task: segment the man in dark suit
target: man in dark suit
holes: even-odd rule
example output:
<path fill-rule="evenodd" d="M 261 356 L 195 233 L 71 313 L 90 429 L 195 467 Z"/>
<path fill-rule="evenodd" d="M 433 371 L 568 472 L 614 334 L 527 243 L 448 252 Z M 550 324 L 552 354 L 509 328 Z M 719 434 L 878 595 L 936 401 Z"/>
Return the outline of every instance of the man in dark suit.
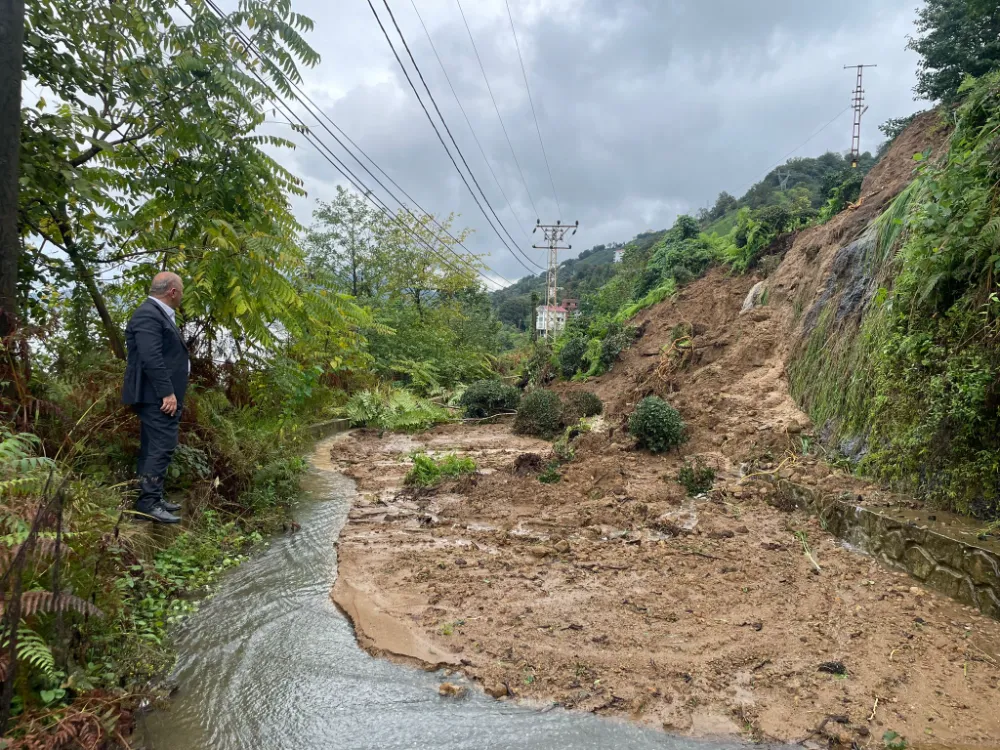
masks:
<path fill-rule="evenodd" d="M 183 281 L 175 273 L 161 272 L 154 277 L 148 297 L 132 316 L 126 329 L 128 355 L 122 395 L 123 404 L 131 405 L 140 418 L 141 438 L 137 470 L 140 492 L 136 505 L 136 518 L 161 523 L 177 523 L 180 519 L 175 513 L 181 506 L 164 501 L 163 495 L 166 472 L 178 442 L 179 423 L 190 370 L 188 350 L 174 318 L 183 296 Z"/>

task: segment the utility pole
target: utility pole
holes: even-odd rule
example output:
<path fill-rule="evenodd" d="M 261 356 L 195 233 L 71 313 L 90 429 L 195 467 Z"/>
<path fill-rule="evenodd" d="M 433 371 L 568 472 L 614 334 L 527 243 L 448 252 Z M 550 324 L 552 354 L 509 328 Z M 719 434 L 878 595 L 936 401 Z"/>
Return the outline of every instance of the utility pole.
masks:
<path fill-rule="evenodd" d="M 572 249 L 572 245 L 561 245 L 568 232 L 571 236 L 577 232 L 579 221 L 572 225 L 562 225 L 560 220 L 554 225 L 542 225 L 538 219 L 532 234 L 541 229 L 546 245 L 533 245 L 533 249 L 545 249 L 549 250 L 546 283 L 547 290 L 545 308 L 545 335 L 547 340 L 552 337 L 552 327 L 554 309 L 557 305 L 558 287 L 557 283 L 558 265 L 558 251 Z"/>
<path fill-rule="evenodd" d="M 19 157 L 21 118 L 21 85 L 23 62 L 24 0 L 0 0 L 0 339 L 12 332 L 18 318 L 17 291 L 17 277 L 20 252 L 20 238 L 18 230 Z M 7 721 L 6 711 L 0 718 L 0 732 Z"/>
<path fill-rule="evenodd" d="M 845 65 L 844 69 L 856 68 L 857 74 L 856 87 L 852 94 L 852 106 L 854 110 L 854 117 L 851 156 L 852 168 L 857 168 L 861 153 L 860 148 L 861 124 L 861 118 L 868 108 L 864 103 L 863 72 L 864 68 L 876 67 L 878 65 L 860 64 L 855 66 Z"/>

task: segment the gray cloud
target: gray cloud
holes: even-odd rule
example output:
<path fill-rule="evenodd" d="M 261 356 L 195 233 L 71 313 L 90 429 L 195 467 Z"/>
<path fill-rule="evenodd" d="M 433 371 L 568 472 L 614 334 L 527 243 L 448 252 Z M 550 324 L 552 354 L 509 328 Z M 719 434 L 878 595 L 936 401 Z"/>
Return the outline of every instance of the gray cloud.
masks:
<path fill-rule="evenodd" d="M 854 78 L 842 65 L 863 62 L 880 65 L 865 75 L 870 108 L 864 120 L 863 149 L 875 150 L 881 139 L 877 124 L 921 108 L 911 97 L 917 58 L 904 48 L 914 15 L 912 0 L 844 0 L 839 4 L 776 0 L 758 4 L 739 0 L 510 0 L 564 220 L 582 222 L 573 252 L 601 243 L 627 239 L 641 230 L 670 226 L 677 214 L 704 206 L 723 189 L 738 195 L 849 104 Z M 463 223 L 477 230 L 467 246 L 491 253 L 490 266 L 509 280 L 527 273 L 492 232 L 451 165 L 386 44 L 365 1 L 297 0 L 294 7 L 317 23 L 308 41 L 324 56 L 321 65 L 304 73 L 308 92 L 424 208 L 435 213 L 460 212 Z M 519 227 L 557 218 L 556 204 L 542 158 L 503 0 L 462 0 L 527 187 L 521 181 L 454 0 L 415 0 L 511 206 L 507 206 L 481 156 L 408 0 L 391 0 L 391 5 L 443 113 L 486 194 L 523 251 L 542 262 Z M 329 198 L 341 177 L 306 144 L 281 159 L 305 180 L 310 199 L 295 201 L 299 218 L 306 223 L 315 200 Z M 846 113 L 794 155 L 816 155 L 826 150 L 844 151 L 850 146 L 850 114 Z"/>

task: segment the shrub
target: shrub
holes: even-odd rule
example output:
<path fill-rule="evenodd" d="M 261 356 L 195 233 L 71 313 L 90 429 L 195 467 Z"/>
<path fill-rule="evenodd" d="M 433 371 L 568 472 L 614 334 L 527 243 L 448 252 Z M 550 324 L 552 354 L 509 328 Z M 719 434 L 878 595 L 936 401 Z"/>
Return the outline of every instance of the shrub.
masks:
<path fill-rule="evenodd" d="M 548 439 L 557 434 L 562 426 L 562 404 L 557 394 L 551 391 L 539 389 L 524 396 L 518 409 L 514 424 L 514 430 L 516 434 L 537 436 Z"/>
<path fill-rule="evenodd" d="M 459 400 L 459 404 L 467 418 L 484 418 L 507 412 L 516 411 L 521 394 L 517 388 L 494 379 L 477 381 L 470 384 Z"/>
<path fill-rule="evenodd" d="M 572 378 L 582 367 L 584 363 L 584 356 L 587 350 L 588 340 L 581 336 L 575 336 L 565 343 L 558 356 L 562 376 L 567 379 Z"/>
<path fill-rule="evenodd" d="M 679 471 L 677 479 L 686 489 L 688 495 L 695 496 L 704 493 L 711 489 L 714 483 L 716 474 L 715 470 L 703 464 L 700 460 L 696 460 L 693 464 L 686 462 Z"/>
<path fill-rule="evenodd" d="M 638 439 L 639 445 L 655 453 L 663 452 L 682 443 L 684 439 L 684 423 L 678 411 L 658 397 L 648 396 L 641 401 L 629 419 L 629 432 Z"/>
<path fill-rule="evenodd" d="M 425 454 L 419 453 L 413 456 L 414 465 L 406 475 L 403 483 L 408 486 L 430 487 L 436 485 L 445 478 L 452 478 L 476 472 L 477 466 L 475 461 L 468 457 L 459 457 L 454 454 L 450 454 L 437 461 Z"/>
<path fill-rule="evenodd" d="M 609 370 L 618 359 L 621 353 L 632 345 L 639 331 L 633 326 L 624 326 L 618 323 L 613 323 L 609 328 L 608 332 L 601 344 L 600 363 L 604 370 Z"/>
<path fill-rule="evenodd" d="M 564 416 L 563 421 L 567 424 L 573 424 L 581 418 L 595 416 L 601 414 L 603 410 L 603 404 L 598 396 L 588 391 L 578 391 L 570 393 L 565 397 Z"/>

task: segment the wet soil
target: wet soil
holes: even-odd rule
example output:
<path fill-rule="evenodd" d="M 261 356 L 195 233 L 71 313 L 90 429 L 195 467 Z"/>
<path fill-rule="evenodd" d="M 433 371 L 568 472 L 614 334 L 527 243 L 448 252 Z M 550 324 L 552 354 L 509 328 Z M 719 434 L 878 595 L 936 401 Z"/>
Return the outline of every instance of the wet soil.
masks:
<path fill-rule="evenodd" d="M 505 426 L 437 429 L 417 438 L 354 433 L 333 446 L 332 464 L 357 480 L 360 491 L 339 544 L 340 574 L 333 597 L 354 622 L 360 643 L 372 653 L 411 662 L 460 669 L 493 696 L 557 702 L 569 708 L 622 717 L 692 735 L 742 734 L 751 738 L 881 747 L 884 732 L 891 729 L 910 740 L 976 747 L 996 746 L 1000 719 L 991 708 L 998 698 L 1000 623 L 986 619 L 843 546 L 801 511 L 780 511 L 762 487 L 732 484 L 729 468 L 720 464 L 717 488 L 699 499 L 688 498 L 675 477 L 682 458 L 641 453 L 606 425 L 580 439 L 575 460 L 562 468 L 563 480 L 549 486 L 515 468 L 525 452 L 549 458 L 549 444 L 510 435 Z M 419 494 L 401 488 L 410 452 L 416 448 L 473 455 L 482 473 Z"/>

